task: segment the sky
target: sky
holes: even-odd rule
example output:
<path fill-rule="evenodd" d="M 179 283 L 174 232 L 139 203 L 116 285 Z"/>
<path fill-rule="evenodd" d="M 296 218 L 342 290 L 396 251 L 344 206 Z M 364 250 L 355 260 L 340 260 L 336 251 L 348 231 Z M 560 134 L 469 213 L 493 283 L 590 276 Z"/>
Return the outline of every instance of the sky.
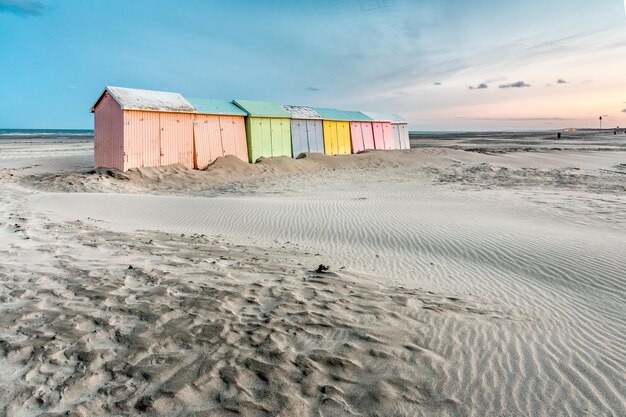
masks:
<path fill-rule="evenodd" d="M 270 100 L 285 104 L 298 104 L 399 114 L 409 122 L 410 130 L 512 130 L 598 127 L 602 115 L 604 127 L 626 125 L 626 1 L 620 0 L 261 0 L 0 0 L 0 128 L 93 128 L 92 105 L 106 85 L 179 92 L 190 97 Z"/>

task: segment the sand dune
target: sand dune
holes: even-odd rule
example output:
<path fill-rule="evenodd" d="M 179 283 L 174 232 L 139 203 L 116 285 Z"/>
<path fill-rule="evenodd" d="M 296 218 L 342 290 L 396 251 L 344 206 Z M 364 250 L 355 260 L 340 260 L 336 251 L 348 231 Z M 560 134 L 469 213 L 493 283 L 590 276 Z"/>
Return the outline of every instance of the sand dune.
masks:
<path fill-rule="evenodd" d="M 50 168 L 7 167 L 0 174 L 4 247 L 0 252 L 0 370 L 6 377 L 0 384 L 0 400 L 6 415 L 83 414 L 222 415 L 422 415 L 427 416 L 626 415 L 625 233 L 624 152 L 483 153 L 430 148 L 401 152 L 375 152 L 352 156 L 267 160 L 253 167 L 227 158 L 200 173 L 174 166 L 121 173 L 79 168 L 71 172 Z M 330 273 L 313 272 L 322 263 L 330 265 Z"/>

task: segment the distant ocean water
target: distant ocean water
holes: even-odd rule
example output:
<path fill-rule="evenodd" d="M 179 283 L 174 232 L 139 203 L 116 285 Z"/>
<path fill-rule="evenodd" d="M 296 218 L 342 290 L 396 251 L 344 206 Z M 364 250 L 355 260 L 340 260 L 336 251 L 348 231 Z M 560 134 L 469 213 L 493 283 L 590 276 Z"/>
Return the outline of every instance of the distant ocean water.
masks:
<path fill-rule="evenodd" d="M 89 139 L 93 138 L 94 130 L 62 129 L 0 129 L 0 140 L 27 140 L 31 139 L 33 140 L 78 139 Z"/>

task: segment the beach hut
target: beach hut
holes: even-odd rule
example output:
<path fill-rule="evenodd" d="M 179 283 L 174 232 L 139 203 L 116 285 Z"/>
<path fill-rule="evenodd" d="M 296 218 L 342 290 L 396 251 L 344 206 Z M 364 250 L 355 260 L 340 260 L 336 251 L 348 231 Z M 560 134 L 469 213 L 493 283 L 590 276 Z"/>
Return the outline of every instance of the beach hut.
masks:
<path fill-rule="evenodd" d="M 396 117 L 391 123 L 394 138 L 400 145 L 399 149 L 410 149 L 410 141 L 409 136 L 408 123 L 400 117 Z"/>
<path fill-rule="evenodd" d="M 378 113 L 366 112 L 361 112 L 368 116 L 372 121 L 372 128 L 376 150 L 388 150 L 399 149 L 399 145 L 394 142 L 393 130 L 390 121 L 387 116 Z"/>
<path fill-rule="evenodd" d="M 361 112 L 378 122 L 385 123 L 389 123 L 391 128 L 391 137 L 392 135 L 394 149 L 410 149 L 410 146 L 408 130 L 408 123 L 397 115 L 387 115 L 379 113 L 369 112 Z"/>
<path fill-rule="evenodd" d="M 376 149 L 375 146 L 375 139 L 372 124 L 372 120 L 368 116 L 361 112 L 355 111 L 344 111 L 350 119 L 350 127 L 351 139 L 352 153 L 357 153 L 366 150 Z"/>
<path fill-rule="evenodd" d="M 392 150 L 396 148 L 394 143 L 391 125 L 389 122 L 379 121 L 373 121 L 372 124 L 375 146 L 376 149 Z"/>
<path fill-rule="evenodd" d="M 184 97 L 177 93 L 114 87 L 105 88 L 90 111 L 94 114 L 94 167 L 103 167 L 116 168 L 122 171 L 137 167 L 165 165 L 179 163 L 189 168 L 194 168 L 193 145 L 193 121 L 195 109 Z"/>
<path fill-rule="evenodd" d="M 375 146 L 373 133 L 372 126 L 371 122 L 351 122 L 350 126 L 352 153 L 357 153 L 366 150 L 371 150 L 376 149 Z"/>
<path fill-rule="evenodd" d="M 323 131 L 322 120 L 322 116 L 310 107 L 289 105 L 283 105 L 283 108 L 291 114 L 291 135 L 292 155 L 295 159 L 300 153 L 324 153 Z"/>
<path fill-rule="evenodd" d="M 244 161 L 249 162 L 246 137 L 245 120 L 247 113 L 231 102 L 222 100 L 195 98 L 187 98 L 188 102 L 193 106 L 197 114 L 194 115 L 193 128 L 194 160 L 194 168 L 203 169 L 217 158 L 229 155 L 233 155 Z"/>
<path fill-rule="evenodd" d="M 254 162 L 261 157 L 292 156 L 291 145 L 291 126 L 290 122 L 291 114 L 284 109 L 281 105 L 272 102 L 245 100 L 234 100 L 233 103 L 246 112 L 247 116 L 246 121 L 246 128 L 248 152 L 250 162 Z"/>
<path fill-rule="evenodd" d="M 349 120 L 345 112 L 336 109 L 324 108 L 312 108 L 323 117 L 323 131 L 324 153 L 329 155 L 346 154 L 351 153 Z"/>
<path fill-rule="evenodd" d="M 315 108 L 313 109 L 324 118 L 323 122 L 324 144 L 325 153 L 330 155 L 343 154 L 348 154 L 362 150 L 363 139 L 360 137 L 355 140 L 356 147 L 353 146 L 351 140 L 351 122 L 355 127 L 356 133 L 356 126 L 360 124 L 369 124 L 371 119 L 359 112 L 324 108 Z"/>

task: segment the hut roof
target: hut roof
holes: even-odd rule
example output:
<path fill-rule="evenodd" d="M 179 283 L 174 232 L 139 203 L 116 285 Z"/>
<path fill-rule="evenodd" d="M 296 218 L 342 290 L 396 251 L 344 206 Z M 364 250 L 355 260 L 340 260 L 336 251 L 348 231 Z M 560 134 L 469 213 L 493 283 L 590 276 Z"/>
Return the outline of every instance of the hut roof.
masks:
<path fill-rule="evenodd" d="M 373 120 L 363 113 L 359 111 L 344 111 L 348 116 L 350 119 L 350 121 L 364 121 L 368 122 Z"/>
<path fill-rule="evenodd" d="M 407 122 L 398 115 L 389 114 L 374 112 L 369 112 L 363 111 L 362 113 L 371 118 L 372 120 L 380 122 L 389 122 L 397 124 L 406 124 Z"/>
<path fill-rule="evenodd" d="M 188 102 L 195 108 L 196 112 L 200 114 L 219 115 L 244 116 L 248 114 L 230 101 L 213 99 L 193 98 L 187 98 Z"/>
<path fill-rule="evenodd" d="M 342 121 L 371 121 L 371 119 L 362 113 L 357 111 L 350 111 L 334 109 L 326 108 L 314 108 L 315 111 L 320 114 L 323 118 L 327 120 Z"/>
<path fill-rule="evenodd" d="M 283 105 L 283 108 L 291 114 L 292 118 L 299 119 L 322 119 L 323 117 L 312 108 L 307 106 L 287 105 Z"/>
<path fill-rule="evenodd" d="M 249 116 L 256 117 L 281 118 L 291 118 L 291 114 L 287 111 L 279 104 L 272 102 L 264 101 L 242 100 L 235 100 L 232 102 L 245 111 Z"/>
<path fill-rule="evenodd" d="M 174 112 L 195 113 L 194 107 L 179 93 L 167 92 L 107 86 L 102 93 L 96 103 L 92 107 L 91 111 L 94 112 L 95 108 L 106 92 L 118 103 L 123 110 L 136 110 L 166 112 Z"/>

